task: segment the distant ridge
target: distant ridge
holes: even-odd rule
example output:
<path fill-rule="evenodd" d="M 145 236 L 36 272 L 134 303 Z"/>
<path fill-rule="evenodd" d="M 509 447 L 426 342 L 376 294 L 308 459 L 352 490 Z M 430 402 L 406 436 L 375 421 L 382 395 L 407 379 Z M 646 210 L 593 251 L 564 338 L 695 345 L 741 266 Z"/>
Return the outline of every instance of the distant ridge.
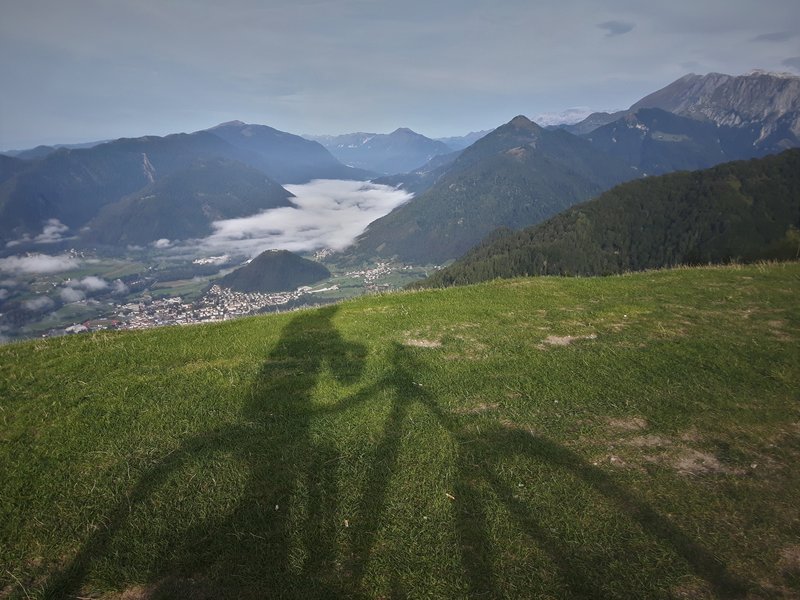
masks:
<path fill-rule="evenodd" d="M 689 118 L 739 130 L 739 146 L 752 145 L 754 155 L 764 155 L 800 145 L 800 77 L 787 73 L 774 73 L 757 70 L 738 76 L 716 73 L 701 75 L 690 73 L 634 103 L 629 110 L 618 113 L 594 113 L 579 123 L 564 128 L 575 134 L 586 134 L 612 122 L 630 112 L 635 112 L 643 108 L 656 108 Z"/>
<path fill-rule="evenodd" d="M 344 165 L 319 143 L 265 125 L 251 124 L 236 120 L 220 124 L 207 130 L 233 146 L 249 152 L 253 158 L 250 164 L 280 183 L 305 183 L 312 179 L 354 179 L 361 180 L 370 178 L 372 173 Z"/>
<path fill-rule="evenodd" d="M 420 167 L 438 155 L 452 153 L 452 148 L 442 142 L 430 139 L 407 128 L 399 128 L 389 134 L 367 133 L 361 132 L 336 136 L 317 136 L 312 138 L 324 145 L 337 159 L 348 165 L 383 174 L 391 174 L 404 173 Z"/>

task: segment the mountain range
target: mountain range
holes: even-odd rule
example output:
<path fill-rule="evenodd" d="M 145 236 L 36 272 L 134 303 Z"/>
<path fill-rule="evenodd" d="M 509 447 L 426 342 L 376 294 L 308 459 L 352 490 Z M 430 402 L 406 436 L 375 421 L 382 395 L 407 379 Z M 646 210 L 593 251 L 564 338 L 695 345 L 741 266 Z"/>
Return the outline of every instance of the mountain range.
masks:
<path fill-rule="evenodd" d="M 213 232 L 212 221 L 247 216 L 268 209 L 291 206 L 292 194 L 258 170 L 238 162 L 221 159 L 197 160 L 185 169 L 178 170 L 154 181 L 140 190 L 114 203 L 105 205 L 86 226 L 82 235 L 86 241 L 113 246 L 144 245 L 162 239 L 204 238 Z"/>
<path fill-rule="evenodd" d="M 497 227 L 517 229 L 532 225 L 615 184 L 634 177 L 705 168 L 728 161 L 762 156 L 800 145 L 800 77 L 756 72 L 738 77 L 714 74 L 706 76 L 689 75 L 642 99 L 627 111 L 589 115 L 583 122 L 598 125 L 581 137 L 595 150 L 593 155 L 573 141 L 571 152 L 558 155 L 547 134 L 559 131 L 565 143 L 564 128 L 537 131 L 535 136 L 516 145 L 501 133 L 516 122 L 520 126 L 528 119 L 520 117 L 480 139 L 449 164 L 425 167 L 405 176 L 388 179 L 420 194 L 413 200 L 373 223 L 345 255 L 345 259 L 361 261 L 392 258 L 410 262 L 442 262 L 460 255 Z M 581 166 L 570 165 L 571 171 L 559 169 L 583 155 Z M 634 171 L 623 175 L 614 171 L 623 163 Z M 580 185 L 592 169 L 600 169 L 587 177 L 595 186 Z M 609 159 L 616 159 L 615 167 L 607 167 Z M 509 155 L 517 158 L 516 165 L 508 160 Z M 609 176 L 603 181 L 592 176 Z"/>
<path fill-rule="evenodd" d="M 588 202 L 575 206 L 540 224 L 517 232 L 500 232 L 445 269 L 420 284 L 425 287 L 473 283 L 501 277 L 536 275 L 601 275 L 687 264 L 725 263 L 734 260 L 797 259 L 800 254 L 800 149 L 793 149 L 776 156 L 726 163 L 707 170 L 674 173 L 625 183 Z"/>
<path fill-rule="evenodd" d="M 460 256 L 498 228 L 520 229 L 536 224 L 623 181 L 680 170 L 705 169 L 721 162 L 762 156 L 800 145 L 800 77 L 754 72 L 743 76 L 688 74 L 617 113 L 594 113 L 576 125 L 545 129 L 520 116 L 490 132 L 479 132 L 442 142 L 402 128 L 390 134 L 351 134 L 323 139 L 335 152 L 314 141 L 266 126 L 232 121 L 196 133 L 114 140 L 84 148 L 40 148 L 19 156 L 41 156 L 27 159 L 0 155 L 0 244 L 34 239 L 46 223 L 58 221 L 79 244 L 142 245 L 162 238 L 183 239 L 207 235 L 215 219 L 247 215 L 291 202 L 291 194 L 279 185 L 321 178 L 366 179 L 395 171 L 374 181 L 411 190 L 417 197 L 374 222 L 338 259 L 349 263 L 391 259 L 424 264 L 440 263 Z M 333 155 L 338 152 L 351 166 L 344 165 Z M 4 253 L 27 249 L 24 244 Z"/>
<path fill-rule="evenodd" d="M 482 138 L 461 153 L 426 191 L 372 224 L 343 255 L 344 261 L 367 262 L 379 259 L 393 259 L 415 263 L 439 263 L 458 257 L 499 226 L 519 228 L 538 222 L 621 182 L 639 176 L 634 169 L 596 149 L 591 143 L 561 130 L 545 130 L 523 116 L 519 116 Z"/>
<path fill-rule="evenodd" d="M 688 74 L 659 90 L 634 103 L 629 110 L 615 113 L 593 113 L 577 124 L 563 127 L 572 133 L 587 134 L 602 126 L 616 121 L 629 113 L 645 108 L 655 108 L 695 120 L 738 130 L 740 135 L 739 145 L 751 145 L 754 155 L 764 155 L 800 145 L 800 77 L 784 73 L 769 73 L 757 70 L 740 76 L 712 73 L 704 75 Z"/>
<path fill-rule="evenodd" d="M 237 177 L 252 178 L 251 169 L 258 169 L 268 188 L 275 188 L 276 182 L 295 183 L 319 178 L 366 179 L 371 174 L 341 164 L 318 143 L 264 126 L 233 122 L 190 134 L 125 138 L 83 149 L 61 148 L 36 161 L 3 156 L 0 162 L 0 242 L 6 242 L 39 232 L 48 220 L 55 219 L 77 232 L 99 216 L 103 208 L 124 200 L 126 208 L 111 209 L 95 222 L 88 240 L 114 240 L 116 235 L 97 232 L 99 223 L 118 231 L 127 225 L 122 222 L 111 223 L 110 215 L 129 216 L 132 195 L 150 195 L 147 187 L 194 167 L 198 162 L 217 161 L 214 166 L 218 181 L 225 181 L 235 189 Z M 220 190 L 213 178 L 202 178 L 202 182 L 213 187 L 205 191 L 193 184 L 178 195 L 195 197 L 218 195 Z M 180 220 L 170 226 L 179 238 L 191 237 L 197 233 L 196 226 L 182 230 Z M 129 230 L 126 235 L 142 242 L 148 236 L 144 230 Z M 223 213 L 238 213 L 247 203 L 223 210 L 218 201 L 217 208 Z M 176 181 L 189 181 L 179 175 L 164 188 L 176 193 Z M 216 211 L 209 211 L 208 221 Z M 291 195 L 284 190 L 284 198 Z M 162 203 L 168 200 L 162 195 Z"/>
<path fill-rule="evenodd" d="M 336 136 L 320 136 L 311 138 L 325 146 L 336 158 L 344 164 L 385 175 L 390 174 L 405 173 L 423 165 L 436 156 L 453 152 L 453 148 L 441 142 L 426 137 L 407 128 L 399 128 L 390 134 L 364 133 L 355 133 Z"/>

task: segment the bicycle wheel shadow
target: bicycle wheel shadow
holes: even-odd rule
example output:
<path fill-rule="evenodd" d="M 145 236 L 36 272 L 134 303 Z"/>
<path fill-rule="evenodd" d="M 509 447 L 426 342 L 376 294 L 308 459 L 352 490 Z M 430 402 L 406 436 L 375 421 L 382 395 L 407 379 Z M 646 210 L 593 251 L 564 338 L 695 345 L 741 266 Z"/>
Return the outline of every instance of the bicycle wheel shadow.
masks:
<path fill-rule="evenodd" d="M 159 556 L 150 557 L 150 583 L 146 590 L 146 598 L 187 597 L 195 598 L 301 596 L 322 582 L 330 583 L 330 564 L 335 560 L 333 523 L 336 510 L 336 451 L 326 440 L 315 439 L 311 431 L 317 386 L 323 376 L 344 385 L 358 383 L 364 364 L 367 349 L 362 344 L 345 340 L 331 322 L 339 307 L 332 306 L 312 311 L 302 311 L 286 325 L 247 394 L 241 417 L 235 425 L 218 427 L 185 440 L 179 448 L 142 476 L 126 497 L 105 519 L 106 526 L 94 532 L 66 568 L 51 578 L 44 591 L 44 597 L 68 597 L 76 595 L 85 584 L 97 560 L 107 555 L 134 511 L 163 489 L 166 482 L 190 463 L 224 456 L 245 466 L 248 477 L 232 510 L 206 516 L 197 526 L 176 536 L 172 531 Z M 325 410 L 330 413 L 338 410 L 335 404 Z"/>
<path fill-rule="evenodd" d="M 503 597 L 508 594 L 495 572 L 496 560 L 503 552 L 491 535 L 489 511 L 500 503 L 519 531 L 548 557 L 556 576 L 570 598 L 607 598 L 615 595 L 603 592 L 604 580 L 615 575 L 610 567 L 599 577 L 590 573 L 597 573 L 597 555 L 568 543 L 525 502 L 519 498 L 518 491 L 501 476 L 504 461 L 517 458 L 540 465 L 576 482 L 596 496 L 620 518 L 630 521 L 663 548 L 685 563 L 694 575 L 704 580 L 718 597 L 735 598 L 747 594 L 748 584 L 732 574 L 714 554 L 598 467 L 591 464 L 573 451 L 542 436 L 511 427 L 483 425 L 477 434 L 467 418 L 444 411 L 431 393 L 417 382 L 424 379 L 428 366 L 416 358 L 417 350 L 394 342 L 390 362 L 392 367 L 377 387 L 393 389 L 395 400 L 385 424 L 381 443 L 375 452 L 373 461 L 383 465 L 368 482 L 360 496 L 365 499 L 361 509 L 364 533 L 354 539 L 354 574 L 358 583 L 364 576 L 364 569 L 375 546 L 378 527 L 388 501 L 388 491 L 401 451 L 402 437 L 411 425 L 406 417 L 415 402 L 425 407 L 459 447 L 454 470 L 454 528 L 459 545 L 462 573 L 470 597 Z M 632 588 L 630 598 L 638 592 Z"/>

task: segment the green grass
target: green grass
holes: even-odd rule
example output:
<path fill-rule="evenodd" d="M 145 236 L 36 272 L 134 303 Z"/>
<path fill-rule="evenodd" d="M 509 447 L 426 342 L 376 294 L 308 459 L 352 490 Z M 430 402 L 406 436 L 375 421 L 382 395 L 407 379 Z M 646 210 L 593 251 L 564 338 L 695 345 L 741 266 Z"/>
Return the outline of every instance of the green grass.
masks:
<path fill-rule="evenodd" d="M 800 438 L 800 263 L 674 270 L 601 278 L 542 278 L 499 281 L 470 287 L 367 297 L 324 308 L 203 326 L 77 336 L 0 346 L 0 597 L 255 598 L 361 597 L 374 598 L 785 598 L 800 595 L 800 523 L 798 517 Z"/>

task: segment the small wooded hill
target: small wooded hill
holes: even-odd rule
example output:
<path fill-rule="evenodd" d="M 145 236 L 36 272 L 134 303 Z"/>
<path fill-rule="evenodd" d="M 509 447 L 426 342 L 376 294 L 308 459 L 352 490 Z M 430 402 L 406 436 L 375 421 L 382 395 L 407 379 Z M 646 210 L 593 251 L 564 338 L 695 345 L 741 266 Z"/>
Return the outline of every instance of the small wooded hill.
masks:
<path fill-rule="evenodd" d="M 314 284 L 331 276 L 327 268 L 321 264 L 301 257 L 291 252 L 283 250 L 269 250 L 260 254 L 246 265 L 228 274 L 217 282 L 220 286 L 228 288 L 234 291 L 250 293 L 258 292 L 267 293 L 271 292 L 292 291 L 301 286 Z"/>
<path fill-rule="evenodd" d="M 534 278 L 496 281 L 475 286 L 366 297 L 324 308 L 198 326 L 76 336 L 0 346 L 0 598 L 162 598 L 232 600 L 417 597 L 460 600 L 483 598 L 632 599 L 765 599 L 798 597 L 798 551 L 800 335 L 800 263 L 681 269 L 602 278 Z"/>
<path fill-rule="evenodd" d="M 423 287 L 467 284 L 502 277 L 548 274 L 573 275 L 600 275 L 684 264 L 797 258 L 800 244 L 800 151 L 794 148 L 776 156 L 724 164 L 707 170 L 675 173 L 622 184 L 593 200 L 574 207 L 539 225 L 517 232 L 496 235 L 450 266 L 416 285 Z"/>

